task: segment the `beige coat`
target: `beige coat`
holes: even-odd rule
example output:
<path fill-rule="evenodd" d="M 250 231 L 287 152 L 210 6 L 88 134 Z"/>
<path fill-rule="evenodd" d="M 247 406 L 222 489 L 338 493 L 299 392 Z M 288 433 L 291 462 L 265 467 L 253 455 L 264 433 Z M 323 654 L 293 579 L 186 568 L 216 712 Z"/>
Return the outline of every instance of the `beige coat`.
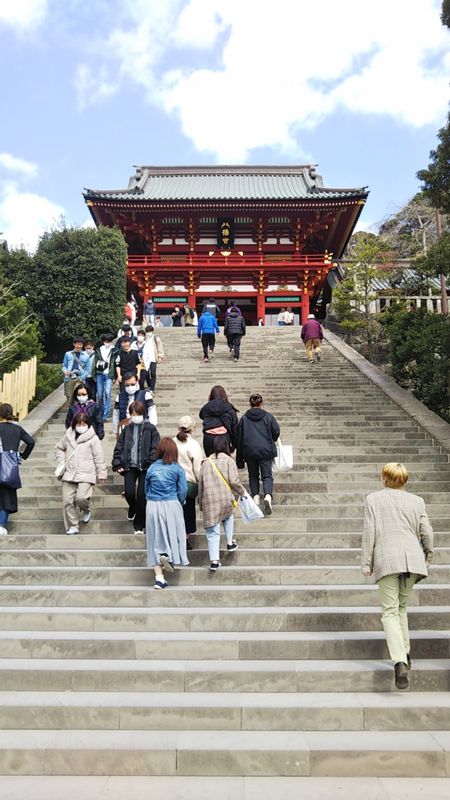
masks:
<path fill-rule="evenodd" d="M 385 488 L 367 496 L 365 501 L 364 520 L 361 555 L 361 565 L 363 569 L 368 568 L 372 571 L 376 581 L 385 576 L 407 572 L 418 575 L 420 579 L 428 576 L 427 565 L 431 563 L 433 552 L 433 532 L 426 512 L 423 498 L 400 489 Z"/>
<path fill-rule="evenodd" d="M 217 459 L 213 456 L 204 460 L 201 467 L 199 485 L 199 506 L 203 513 L 203 524 L 206 528 L 224 520 L 232 513 L 235 499 L 234 493 L 243 496 L 246 491 L 239 478 L 237 467 L 232 458 L 223 453 L 219 453 Z M 231 487 L 231 491 L 214 469 L 213 462 Z"/>
<path fill-rule="evenodd" d="M 199 443 L 188 434 L 188 439 L 184 442 L 180 442 L 177 437 L 173 437 L 178 449 L 178 463 L 184 470 L 187 482 L 198 483 L 200 477 L 200 473 L 203 456 L 202 449 Z"/>
<path fill-rule="evenodd" d="M 65 461 L 66 469 L 61 480 L 71 482 L 80 483 L 85 482 L 95 484 L 97 479 L 101 480 L 107 478 L 107 468 L 105 462 L 102 445 L 91 425 L 86 433 L 81 434 L 76 438 L 74 429 L 69 428 L 56 446 L 55 450 L 57 461 Z"/>

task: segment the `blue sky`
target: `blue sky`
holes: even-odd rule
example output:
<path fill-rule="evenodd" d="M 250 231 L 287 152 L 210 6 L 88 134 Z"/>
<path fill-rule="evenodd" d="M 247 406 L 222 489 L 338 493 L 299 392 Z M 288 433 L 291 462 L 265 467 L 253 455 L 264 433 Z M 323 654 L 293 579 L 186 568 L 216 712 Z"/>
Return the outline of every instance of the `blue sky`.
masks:
<path fill-rule="evenodd" d="M 277 0 L 123 0 L 0 0 L 0 63 L 1 77 L 0 156 L 0 230 L 12 246 L 35 247 L 39 235 L 63 215 L 70 224 L 87 224 L 89 217 L 81 196 L 82 188 L 124 188 L 135 164 L 288 163 L 317 163 L 327 185 L 339 187 L 369 185 L 371 194 L 360 223 L 366 226 L 376 224 L 403 204 L 419 188 L 414 174 L 425 165 L 447 112 L 450 65 L 449 32 L 439 23 L 440 0 L 378 0 L 377 4 L 350 0 Z"/>

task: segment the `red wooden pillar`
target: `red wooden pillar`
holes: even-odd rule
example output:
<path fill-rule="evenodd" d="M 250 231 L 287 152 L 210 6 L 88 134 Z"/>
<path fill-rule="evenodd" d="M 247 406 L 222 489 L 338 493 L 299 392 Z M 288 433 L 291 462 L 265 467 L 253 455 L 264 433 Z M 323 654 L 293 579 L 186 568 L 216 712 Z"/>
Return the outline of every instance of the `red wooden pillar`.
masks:
<path fill-rule="evenodd" d="M 261 293 L 259 289 L 257 297 L 257 322 L 261 317 L 265 325 L 265 299 L 264 292 Z"/>
<path fill-rule="evenodd" d="M 188 293 L 188 304 L 194 311 L 196 308 L 196 298 L 195 285 L 194 274 L 193 270 L 189 270 Z"/>
<path fill-rule="evenodd" d="M 304 325 L 306 323 L 308 316 L 310 312 L 310 300 L 309 295 L 310 294 L 306 293 L 302 295 L 301 304 L 301 325 Z"/>

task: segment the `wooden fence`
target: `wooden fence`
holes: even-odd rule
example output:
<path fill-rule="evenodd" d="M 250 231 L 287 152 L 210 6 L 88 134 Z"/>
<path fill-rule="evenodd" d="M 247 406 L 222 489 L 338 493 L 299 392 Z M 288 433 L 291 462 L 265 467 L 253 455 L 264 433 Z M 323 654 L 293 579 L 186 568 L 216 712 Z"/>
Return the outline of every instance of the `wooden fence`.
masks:
<path fill-rule="evenodd" d="M 33 356 L 29 361 L 23 362 L 11 373 L 5 373 L 0 379 L 0 402 L 5 403 L 11 403 L 16 418 L 17 416 L 20 422 L 28 413 L 28 407 L 36 392 L 37 358 Z"/>

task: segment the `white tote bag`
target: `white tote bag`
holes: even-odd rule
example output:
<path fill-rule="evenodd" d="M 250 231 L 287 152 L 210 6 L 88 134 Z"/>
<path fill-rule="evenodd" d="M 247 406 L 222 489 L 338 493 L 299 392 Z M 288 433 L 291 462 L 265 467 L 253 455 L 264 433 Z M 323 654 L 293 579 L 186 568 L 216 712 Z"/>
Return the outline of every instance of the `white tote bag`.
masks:
<path fill-rule="evenodd" d="M 273 472 L 283 472 L 291 470 L 293 467 L 293 445 L 284 445 L 279 438 L 276 443 L 277 451 L 277 455 L 273 462 Z"/>
<path fill-rule="evenodd" d="M 239 509 L 243 522 L 247 524 L 257 519 L 263 518 L 264 514 L 260 508 L 250 496 L 248 494 L 239 497 L 238 501 L 238 505 Z"/>

